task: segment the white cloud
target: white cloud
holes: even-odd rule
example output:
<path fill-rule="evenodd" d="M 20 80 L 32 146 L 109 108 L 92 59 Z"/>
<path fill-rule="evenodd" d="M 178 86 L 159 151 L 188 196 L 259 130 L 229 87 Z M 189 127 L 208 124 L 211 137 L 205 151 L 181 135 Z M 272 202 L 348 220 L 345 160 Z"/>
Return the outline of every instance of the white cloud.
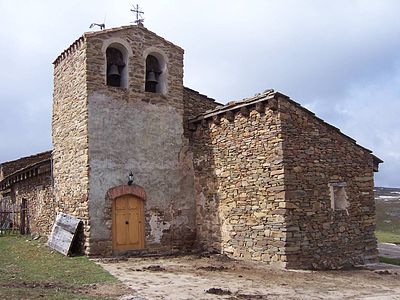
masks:
<path fill-rule="evenodd" d="M 400 186 L 400 179 L 396 174 L 400 169 L 400 123 L 398 120 L 400 109 L 399 101 L 400 97 L 400 68 L 396 68 L 394 72 L 379 76 L 370 81 L 352 85 L 349 89 L 344 91 L 344 96 L 338 99 L 331 99 L 332 103 L 330 107 L 334 110 L 329 112 L 329 106 L 323 106 L 324 102 L 320 102 L 315 106 L 315 110 L 320 112 L 320 116 L 326 116 L 326 120 L 341 128 L 342 131 L 356 139 L 358 143 L 374 151 L 376 155 L 385 161 L 381 166 L 381 170 L 376 176 L 376 181 L 378 185 L 383 185 Z"/>

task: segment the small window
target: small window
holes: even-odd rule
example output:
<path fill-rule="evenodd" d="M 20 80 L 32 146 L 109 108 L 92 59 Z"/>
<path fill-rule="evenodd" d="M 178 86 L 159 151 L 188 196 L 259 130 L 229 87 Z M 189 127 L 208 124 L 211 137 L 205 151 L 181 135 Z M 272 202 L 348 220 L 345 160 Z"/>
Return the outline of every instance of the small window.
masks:
<path fill-rule="evenodd" d="M 122 84 L 124 80 L 125 69 L 126 65 L 123 55 L 121 51 L 113 47 L 109 47 L 106 51 L 107 65 L 107 85 L 115 87 L 122 87 L 123 85 Z"/>
<path fill-rule="evenodd" d="M 346 210 L 347 212 L 348 204 L 348 198 L 346 192 L 346 183 L 344 182 L 341 182 L 337 183 L 329 183 L 331 202 L 331 208 L 334 210 Z"/>

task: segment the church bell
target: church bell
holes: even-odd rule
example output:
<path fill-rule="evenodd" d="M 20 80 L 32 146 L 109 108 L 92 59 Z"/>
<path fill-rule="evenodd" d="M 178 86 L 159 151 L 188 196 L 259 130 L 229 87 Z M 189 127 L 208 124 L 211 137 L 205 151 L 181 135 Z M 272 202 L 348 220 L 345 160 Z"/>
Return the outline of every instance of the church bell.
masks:
<path fill-rule="evenodd" d="M 156 75 L 154 71 L 149 71 L 147 77 L 147 83 L 155 84 L 159 83 L 158 82 L 156 78 Z"/>
<path fill-rule="evenodd" d="M 116 76 L 120 77 L 120 73 L 117 65 L 115 64 L 111 64 L 108 72 L 108 76 Z"/>
<path fill-rule="evenodd" d="M 121 76 L 118 65 L 114 64 L 112 64 L 108 67 L 107 76 L 107 85 L 113 86 L 116 87 L 120 87 L 121 85 Z"/>

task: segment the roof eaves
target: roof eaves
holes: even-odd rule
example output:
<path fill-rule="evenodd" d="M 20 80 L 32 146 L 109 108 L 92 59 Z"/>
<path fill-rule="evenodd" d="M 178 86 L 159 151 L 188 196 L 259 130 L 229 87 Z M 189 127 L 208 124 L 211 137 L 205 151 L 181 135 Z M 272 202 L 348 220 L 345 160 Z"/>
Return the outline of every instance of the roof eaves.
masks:
<path fill-rule="evenodd" d="M 17 161 L 21 160 L 38 156 L 42 155 L 47 154 L 51 156 L 52 150 L 48 150 L 46 151 L 45 151 L 33 154 L 28 156 L 20 157 L 20 158 L 8 161 L 7 161 L 0 163 L 0 165 L 5 165 L 13 163 Z"/>
<path fill-rule="evenodd" d="M 253 105 L 260 102 L 266 101 L 270 99 L 274 98 L 274 90 L 270 89 L 251 97 L 238 101 L 232 101 L 222 106 L 219 106 L 213 110 L 209 110 L 189 120 L 190 123 L 195 123 L 205 119 L 231 111 L 237 110 L 241 108 Z"/>
<path fill-rule="evenodd" d="M 16 175 L 34 167 L 36 167 L 44 164 L 48 162 L 51 162 L 51 158 L 47 158 L 42 160 L 41 160 L 37 162 L 30 164 L 22 168 L 17 170 L 10 174 L 5 177 L 4 177 L 3 181 L 4 180 L 8 178 Z"/>
<path fill-rule="evenodd" d="M 5 177 L 0 182 L 0 190 L 2 190 L 2 188 L 1 186 L 8 180 L 20 174 L 28 171 L 29 170 L 39 167 L 48 163 L 51 163 L 51 158 L 47 158 L 42 160 L 31 164 L 26 166 L 25 167 L 13 172 Z M 13 185 L 14 181 L 10 184 Z M 23 180 L 25 180 L 24 178 Z"/>

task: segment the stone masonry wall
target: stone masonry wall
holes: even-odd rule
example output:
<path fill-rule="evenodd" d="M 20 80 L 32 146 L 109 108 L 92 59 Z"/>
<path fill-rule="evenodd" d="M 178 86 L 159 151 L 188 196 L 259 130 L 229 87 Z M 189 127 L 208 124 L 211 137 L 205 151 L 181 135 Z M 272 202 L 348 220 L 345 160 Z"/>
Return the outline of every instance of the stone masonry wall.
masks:
<path fill-rule="evenodd" d="M 189 88 L 184 87 L 183 92 L 184 116 L 184 128 L 185 136 L 189 136 L 188 126 L 189 124 L 189 119 L 193 118 L 209 110 L 215 109 L 218 105 L 222 105 L 213 99 L 201 94 L 200 93 Z"/>
<path fill-rule="evenodd" d="M 282 214 L 285 206 L 284 199 L 284 180 L 282 139 L 279 113 L 270 108 L 256 110 L 252 108 L 248 111 L 236 112 L 232 115 L 223 115 L 217 118 L 211 118 L 196 123 L 197 129 L 193 132 L 191 142 L 194 158 L 197 216 L 197 237 L 199 245 L 207 249 L 214 249 L 238 258 L 254 259 L 279 264 L 285 264 L 286 259 L 285 250 L 286 231 Z"/>
<path fill-rule="evenodd" d="M 77 41 L 54 62 L 54 74 L 53 112 L 52 121 L 53 160 L 54 192 L 57 211 L 62 212 L 76 216 L 83 220 L 84 226 L 84 234 L 83 238 L 87 237 L 90 229 L 87 203 L 88 197 L 88 177 L 89 173 L 88 162 L 88 135 L 87 124 L 88 110 L 87 106 L 86 69 L 86 47 L 84 39 L 82 38 Z"/>
<path fill-rule="evenodd" d="M 127 183 L 129 171 L 133 172 L 136 184 L 144 188 L 147 198 L 145 202 L 145 251 L 161 253 L 191 249 L 195 238 L 195 215 L 193 183 L 193 169 L 188 146 L 188 139 L 183 136 L 183 50 L 140 26 L 132 26 L 124 28 L 88 34 L 88 74 L 90 187 L 89 202 L 91 227 L 90 240 L 90 255 L 108 255 L 112 254 L 111 206 L 110 199 L 106 197 L 108 189 Z M 106 77 L 105 56 L 102 50 L 107 43 L 122 43 L 132 49 L 132 55 L 128 57 L 127 66 L 129 75 L 127 88 L 106 86 Z M 145 92 L 145 63 L 146 55 L 153 52 L 163 55 L 167 65 L 166 71 L 167 91 L 166 95 Z"/>
<path fill-rule="evenodd" d="M 50 234 L 56 216 L 55 205 L 53 198 L 53 191 L 50 168 L 50 164 L 40 167 L 39 170 L 38 175 L 13 184 L 11 191 L 11 197 L 16 203 L 17 207 L 21 207 L 22 199 L 27 199 L 27 204 L 28 226 L 31 234 L 35 233 L 46 236 Z"/>
<path fill-rule="evenodd" d="M 289 267 L 312 268 L 336 268 L 345 265 L 356 264 L 377 260 L 376 241 L 374 236 L 375 222 L 375 211 L 373 191 L 373 165 L 372 156 L 368 151 L 354 143 L 351 139 L 344 136 L 335 128 L 323 122 L 312 114 L 286 98 L 282 97 L 278 100 L 282 124 L 283 139 L 285 194 L 285 226 L 292 229 L 287 234 L 288 245 L 286 249 Z M 348 210 L 332 210 L 328 183 L 344 182 L 349 204 Z"/>

